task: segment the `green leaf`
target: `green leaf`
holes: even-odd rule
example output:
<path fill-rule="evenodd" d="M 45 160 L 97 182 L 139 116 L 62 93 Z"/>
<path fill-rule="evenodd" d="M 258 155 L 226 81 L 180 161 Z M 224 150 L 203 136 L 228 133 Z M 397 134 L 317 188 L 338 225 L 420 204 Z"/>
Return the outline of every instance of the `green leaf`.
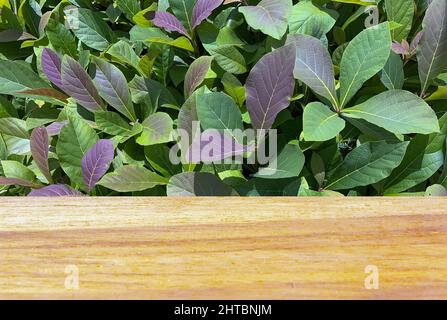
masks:
<path fill-rule="evenodd" d="M 8 118 L 0 118 L 0 134 L 4 134 L 24 139 L 29 139 L 29 135 L 26 124 L 26 121 L 19 119 L 6 117 Z"/>
<path fill-rule="evenodd" d="M 136 142 L 141 145 L 146 146 L 157 144 L 165 143 L 169 142 L 173 140 L 173 121 L 169 115 L 161 112 L 156 113 L 151 115 L 146 119 L 142 122 L 143 130 L 141 136 L 136 139 Z"/>
<path fill-rule="evenodd" d="M 403 159 L 409 142 L 393 143 L 382 141 L 376 142 L 368 142 L 359 146 L 348 154 L 344 160 L 330 175 L 327 185 L 325 189 L 332 190 L 338 190 L 349 189 L 361 186 L 366 186 L 381 181 L 390 175 L 393 169 L 400 165 Z"/>
<path fill-rule="evenodd" d="M 344 107 L 358 91 L 366 81 L 382 70 L 388 60 L 391 50 L 391 37 L 388 23 L 383 23 L 367 29 L 363 31 L 352 40 L 346 48 L 343 54 L 340 67 L 340 99 L 341 107 Z"/>
<path fill-rule="evenodd" d="M 150 43 L 165 44 L 174 47 L 186 50 L 194 53 L 194 49 L 189 39 L 183 36 L 180 36 L 179 38 L 173 39 L 169 37 L 153 37 L 145 39 L 145 41 Z"/>
<path fill-rule="evenodd" d="M 21 61 L 0 60 L 0 94 L 14 95 L 20 97 L 25 97 L 28 95 L 20 92 L 35 89 L 52 88 L 33 71 L 28 63 Z"/>
<path fill-rule="evenodd" d="M 133 17 L 141 10 L 140 4 L 138 0 L 116 0 L 115 2 L 119 9 L 124 13 L 128 20 L 133 21 Z"/>
<path fill-rule="evenodd" d="M 234 47 L 230 45 L 221 45 L 209 50 L 211 54 L 214 58 L 218 65 L 224 70 L 230 73 L 235 74 L 242 74 L 247 72 L 246 62 L 244 56 Z"/>
<path fill-rule="evenodd" d="M 127 165 L 119 168 L 114 172 L 106 174 L 97 184 L 118 192 L 130 192 L 141 191 L 149 189 L 159 185 L 166 185 L 169 180 L 143 167 L 135 165 Z"/>
<path fill-rule="evenodd" d="M 191 35 L 193 30 L 192 25 L 192 14 L 194 6 L 195 6 L 196 0 L 169 0 L 169 4 L 174 16 L 180 20 L 185 28 L 187 29 Z"/>
<path fill-rule="evenodd" d="M 243 130 L 242 116 L 239 109 L 231 98 L 225 94 L 220 92 L 214 92 L 210 93 L 205 93 L 197 96 L 196 107 L 197 114 L 201 125 L 204 130 L 211 129 L 224 130 L 228 129 L 229 130 L 238 129 Z"/>
<path fill-rule="evenodd" d="M 19 179 L 31 182 L 35 182 L 36 176 L 33 171 L 28 168 L 21 163 L 16 161 L 8 161 L 4 160 L 0 162 L 3 170 L 3 173 L 6 178 L 15 179 Z"/>
<path fill-rule="evenodd" d="M 405 74 L 404 76 L 403 62 L 400 55 L 396 54 L 392 52 L 386 64 L 381 72 L 381 82 L 390 90 L 399 89 L 403 89 Z"/>
<path fill-rule="evenodd" d="M 126 138 L 134 136 L 140 133 L 142 129 L 141 125 L 137 123 L 133 126 L 130 126 L 119 114 L 112 112 L 102 111 L 104 112 L 95 112 L 95 122 L 99 130 L 100 130 L 110 135 L 119 136 Z"/>
<path fill-rule="evenodd" d="M 224 87 L 225 92 L 235 100 L 240 107 L 242 107 L 246 99 L 246 93 L 245 88 L 242 84 L 235 76 L 230 73 L 226 72 L 222 77 L 221 81 Z"/>
<path fill-rule="evenodd" d="M 408 37 L 412 27 L 412 23 L 415 10 L 414 0 L 398 0 L 400 1 L 392 0 L 385 0 L 385 7 L 387 14 L 388 21 L 392 21 L 397 23 L 401 25 L 401 26 L 391 31 L 393 41 L 394 40 L 400 42 Z"/>
<path fill-rule="evenodd" d="M 440 120 L 441 133 L 436 133 L 429 135 L 417 135 L 410 143 L 402 163 L 393 171 L 391 175 L 386 181 L 384 185 L 385 194 L 393 194 L 405 191 L 419 184 L 428 179 L 435 174 L 444 163 L 444 150 L 447 133 L 447 117 L 445 114 Z"/>
<path fill-rule="evenodd" d="M 289 33 L 296 33 L 308 35 L 312 36 L 319 39 L 323 38 L 332 28 L 335 24 L 336 20 L 330 15 L 326 12 L 320 9 L 309 1 L 310 2 L 299 2 L 298 4 L 294 5 L 288 17 Z"/>
<path fill-rule="evenodd" d="M 132 66 L 136 70 L 141 74 L 144 75 L 144 74 L 139 65 L 140 63 L 140 59 L 133 49 L 131 45 L 125 41 L 121 40 L 111 46 L 107 51 L 112 57 L 118 60 L 118 62 Z"/>
<path fill-rule="evenodd" d="M 361 104 L 354 107 L 342 110 L 345 116 L 359 119 L 363 119 L 371 123 L 381 127 L 395 134 L 403 134 L 418 133 L 427 134 L 435 132 L 439 132 L 439 124 L 435 113 L 425 101 L 417 96 L 407 91 L 399 90 L 390 90 L 375 96 Z"/>
<path fill-rule="evenodd" d="M 255 177 L 267 179 L 279 179 L 295 177 L 299 176 L 302 170 L 304 165 L 305 159 L 304 155 L 299 146 L 292 144 L 287 144 L 281 151 L 274 160 L 271 160 L 268 166 L 260 169 L 255 175 Z"/>
<path fill-rule="evenodd" d="M 68 20 L 76 24 L 72 26 L 72 30 L 78 39 L 90 48 L 102 51 L 108 48 L 110 44 L 114 42 L 115 36 L 108 24 L 104 21 L 99 13 L 85 8 L 78 8 L 74 9 L 69 7 L 68 9 L 65 9 L 65 13 Z"/>
<path fill-rule="evenodd" d="M 331 111 L 329 107 L 319 102 L 314 102 L 307 105 L 304 110 L 303 119 L 303 125 L 304 139 L 307 141 L 326 141 L 332 139 L 344 129 L 345 125 L 345 121 L 340 118 L 338 114 Z"/>
<path fill-rule="evenodd" d="M 181 164 L 173 164 L 169 157 L 170 149 L 165 145 L 158 144 L 158 145 L 147 146 L 144 148 L 144 152 L 147 159 L 152 167 L 166 177 L 170 177 L 181 172 L 182 168 Z"/>
<path fill-rule="evenodd" d="M 73 57 L 77 57 L 78 54 L 77 49 L 75 38 L 71 32 L 60 23 L 51 18 L 45 29 L 46 34 L 49 41 L 55 50 L 60 51 Z"/>
<path fill-rule="evenodd" d="M 167 188 L 167 196 L 225 196 L 236 195 L 236 192 L 231 187 L 224 184 L 221 180 L 211 173 L 195 172 L 185 172 L 174 176 L 170 179 Z"/>
<path fill-rule="evenodd" d="M 239 6 L 239 12 L 243 14 L 248 25 L 254 29 L 259 30 L 272 37 L 279 40 L 285 33 L 287 29 L 287 17 L 292 8 L 292 0 L 262 0 L 257 6 Z"/>
<path fill-rule="evenodd" d="M 445 187 L 441 185 L 437 184 L 430 186 L 426 189 L 425 196 L 439 197 L 440 196 L 447 196 L 447 191 Z"/>
<path fill-rule="evenodd" d="M 56 147 L 56 151 L 62 168 L 71 180 L 79 186 L 82 187 L 84 184 L 82 174 L 81 162 L 84 155 L 97 141 L 98 137 L 94 130 L 89 126 L 87 122 L 78 115 L 75 111 L 65 108 L 67 118 L 69 122 L 61 129 Z"/>

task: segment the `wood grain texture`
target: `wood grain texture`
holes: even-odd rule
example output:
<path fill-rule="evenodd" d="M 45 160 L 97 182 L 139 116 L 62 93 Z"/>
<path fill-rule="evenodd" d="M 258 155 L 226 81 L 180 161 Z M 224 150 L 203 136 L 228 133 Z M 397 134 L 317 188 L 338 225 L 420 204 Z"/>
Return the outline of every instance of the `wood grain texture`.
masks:
<path fill-rule="evenodd" d="M 260 299 L 335 298 L 384 299 L 397 298 L 412 299 L 447 298 L 447 199 L 431 198 L 90 198 L 72 199 L 0 198 L 0 299 L 27 298 L 80 299 L 84 298 L 165 299 Z M 367 265 L 377 266 L 379 273 L 379 290 L 366 290 L 364 284 Z M 79 271 L 79 290 L 65 289 L 66 266 L 75 265 Z"/>

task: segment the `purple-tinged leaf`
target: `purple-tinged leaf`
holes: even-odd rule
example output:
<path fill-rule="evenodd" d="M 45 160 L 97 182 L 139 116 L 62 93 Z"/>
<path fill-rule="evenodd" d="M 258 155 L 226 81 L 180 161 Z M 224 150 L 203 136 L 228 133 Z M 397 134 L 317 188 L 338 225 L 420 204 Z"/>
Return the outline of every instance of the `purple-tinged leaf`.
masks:
<path fill-rule="evenodd" d="M 49 139 L 47 131 L 45 127 L 38 127 L 33 130 L 31 134 L 30 141 L 30 147 L 32 156 L 38 167 L 42 173 L 47 179 L 49 183 L 52 183 L 52 178 L 49 167 L 48 159 Z"/>
<path fill-rule="evenodd" d="M 418 32 L 412 41 L 410 45 L 410 54 L 415 54 L 420 42 L 423 35 L 423 32 L 421 31 L 419 32 Z"/>
<path fill-rule="evenodd" d="M 288 42 L 294 44 L 296 48 L 296 56 L 294 72 L 294 77 L 302 81 L 319 95 L 329 100 L 334 107 L 337 108 L 338 102 L 336 91 L 334 73 L 331 57 L 327 49 L 320 40 L 311 36 L 298 34 L 294 35 L 290 35 L 287 39 Z"/>
<path fill-rule="evenodd" d="M 60 132 L 63 126 L 64 127 L 67 123 L 68 125 L 68 121 L 66 119 L 65 121 L 55 122 L 52 123 L 46 127 L 47 132 L 50 137 L 59 135 Z"/>
<path fill-rule="evenodd" d="M 238 156 L 242 155 L 246 152 L 253 150 L 253 146 L 244 146 L 227 133 L 212 129 L 208 129 L 195 138 L 187 153 L 188 158 L 188 162 L 193 163 L 206 162 L 204 163 L 217 162 L 233 156 Z"/>
<path fill-rule="evenodd" d="M 190 66 L 185 76 L 184 85 L 184 90 L 185 98 L 188 98 L 197 88 L 204 80 L 207 73 L 211 65 L 213 57 L 207 56 L 201 56 L 194 61 Z"/>
<path fill-rule="evenodd" d="M 35 197 L 60 197 L 64 196 L 71 197 L 82 196 L 84 195 L 80 192 L 66 185 L 60 184 L 53 184 L 55 185 L 50 185 L 40 189 L 31 191 L 28 195 L 28 196 Z"/>
<path fill-rule="evenodd" d="M 160 11 L 155 12 L 155 16 L 152 20 L 155 26 L 162 28 L 167 31 L 172 32 L 177 32 L 184 35 L 189 38 L 191 38 L 190 37 L 186 30 L 180 21 L 172 14 L 168 12 Z"/>
<path fill-rule="evenodd" d="M 258 30 L 278 40 L 280 40 L 286 32 L 288 25 L 287 18 L 291 11 L 293 5 L 292 0 L 263 0 L 255 6 L 239 6 L 239 12 L 243 14 L 248 25 L 254 29 Z"/>
<path fill-rule="evenodd" d="M 392 51 L 397 54 L 403 55 L 407 55 L 409 53 L 408 51 L 402 44 L 395 41 L 393 41 L 392 46 Z"/>
<path fill-rule="evenodd" d="M 96 184 L 108 170 L 111 163 L 114 157 L 114 146 L 112 141 L 105 139 L 101 139 L 90 149 L 87 151 L 82 160 L 82 171 L 85 185 L 86 185 L 89 192 L 94 188 Z"/>
<path fill-rule="evenodd" d="M 0 43 L 12 42 L 28 40 L 35 40 L 36 38 L 32 35 L 26 32 L 21 31 L 13 29 L 8 29 L 10 30 L 5 30 L 0 32 Z"/>
<path fill-rule="evenodd" d="M 423 33 L 418 50 L 417 54 L 419 75 L 422 89 L 422 97 L 430 85 L 432 80 L 436 78 L 447 66 L 447 0 L 433 0 L 427 10 L 422 23 L 423 29 Z"/>
<path fill-rule="evenodd" d="M 53 103 L 61 105 L 61 101 L 63 106 L 66 102 L 69 97 L 63 93 L 55 89 L 51 88 L 42 88 L 40 89 L 32 89 L 16 92 L 16 94 L 19 94 L 28 98 L 36 99 L 47 98 L 46 101 L 50 101 Z"/>
<path fill-rule="evenodd" d="M 58 54 L 52 50 L 48 48 L 44 48 L 42 52 L 42 56 L 41 61 L 43 71 L 49 80 L 55 85 L 61 89 L 64 89 L 61 78 L 61 66 L 62 62 Z"/>
<path fill-rule="evenodd" d="M 273 52 L 266 55 L 258 61 L 251 71 L 247 79 L 246 84 L 247 106 L 253 126 L 257 129 L 270 129 L 278 113 L 288 107 L 290 99 L 294 90 L 295 81 L 293 77 L 293 72 L 295 61 L 295 46 L 289 45 L 278 49 Z"/>
<path fill-rule="evenodd" d="M 195 5 L 193 10 L 192 19 L 192 28 L 196 28 L 201 22 L 209 17 L 213 11 L 217 8 L 222 4 L 223 0 L 198 0 Z"/>
<path fill-rule="evenodd" d="M 2 185 L 13 186 L 18 185 L 31 188 L 40 188 L 43 186 L 42 185 L 28 181 L 23 179 L 15 178 L 8 178 L 0 176 L 0 185 Z"/>
<path fill-rule="evenodd" d="M 123 73 L 115 66 L 100 59 L 95 59 L 96 69 L 96 75 L 94 79 L 94 82 L 102 98 L 115 109 L 127 117 L 130 121 L 136 121 L 135 113 L 128 86 L 127 81 Z"/>
<path fill-rule="evenodd" d="M 102 101 L 97 90 L 88 74 L 79 63 L 69 56 L 64 56 L 62 63 L 62 82 L 65 92 L 74 98 L 80 105 L 93 112 L 103 110 Z"/>

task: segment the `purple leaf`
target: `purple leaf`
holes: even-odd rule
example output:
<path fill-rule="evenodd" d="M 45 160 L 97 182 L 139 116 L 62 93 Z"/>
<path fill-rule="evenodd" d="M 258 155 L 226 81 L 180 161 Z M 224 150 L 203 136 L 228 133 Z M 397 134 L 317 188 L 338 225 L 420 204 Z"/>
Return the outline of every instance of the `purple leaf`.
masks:
<path fill-rule="evenodd" d="M 48 159 L 49 139 L 47 131 L 45 127 L 38 127 L 33 130 L 31 134 L 30 141 L 30 145 L 32 156 L 38 167 L 46 178 L 47 178 L 48 182 L 52 183 L 52 178 L 49 167 Z"/>
<path fill-rule="evenodd" d="M 101 139 L 90 149 L 87 151 L 82 160 L 82 170 L 83 174 L 84 182 L 87 187 L 89 192 L 94 188 L 96 184 L 107 171 L 114 157 L 114 146 L 112 141 L 105 139 Z"/>
<path fill-rule="evenodd" d="M 62 63 L 62 82 L 65 92 L 74 98 L 80 105 L 93 112 L 103 110 L 102 101 L 97 90 L 88 74 L 79 63 L 69 56 L 64 56 Z"/>
<path fill-rule="evenodd" d="M 319 95 L 324 97 L 330 101 L 334 107 L 338 107 L 338 101 L 336 91 L 334 73 L 331 57 L 327 49 L 320 40 L 311 36 L 298 34 L 294 35 L 290 35 L 287 39 L 287 41 L 295 44 L 296 48 L 296 56 L 294 72 L 294 77 L 302 81 Z"/>
<path fill-rule="evenodd" d="M 68 122 L 66 119 L 65 121 L 55 122 L 52 123 L 46 127 L 47 132 L 49 137 L 59 135 L 59 134 L 61 130 Z"/>
<path fill-rule="evenodd" d="M 110 105 L 125 116 L 132 121 L 136 121 L 135 113 L 128 86 L 127 81 L 123 73 L 115 66 L 100 59 L 95 59 L 96 69 L 96 75 L 94 79 L 94 82 L 102 98 Z"/>
<path fill-rule="evenodd" d="M 66 185 L 60 184 L 53 184 L 55 185 L 50 185 L 40 189 L 31 191 L 28 195 L 28 196 L 35 197 L 53 197 L 66 196 L 71 197 L 82 196 L 84 195 L 80 192 Z"/>
<path fill-rule="evenodd" d="M 207 73 L 211 65 L 213 57 L 207 56 L 201 56 L 194 61 L 190 66 L 185 76 L 184 85 L 184 92 L 185 98 L 189 97 L 195 90 L 204 80 Z"/>
<path fill-rule="evenodd" d="M 0 185 L 6 185 L 11 186 L 18 185 L 33 188 L 40 188 L 43 186 L 39 184 L 38 184 L 25 180 L 17 178 L 11 178 L 1 177 L 0 175 Z"/>
<path fill-rule="evenodd" d="M 173 32 L 177 32 L 184 35 L 189 38 L 191 38 L 190 37 L 186 30 L 179 20 L 172 14 L 168 12 L 161 11 L 157 11 L 153 20 L 152 21 L 156 26 L 165 29 L 166 31 Z"/>
<path fill-rule="evenodd" d="M 392 46 L 392 51 L 397 54 L 403 55 L 407 55 L 409 53 L 407 49 L 400 43 L 395 41 L 393 41 Z"/>
<path fill-rule="evenodd" d="M 262 57 L 256 64 L 251 71 L 246 82 L 247 108 L 249 112 L 253 126 L 257 129 L 270 129 L 278 113 L 288 107 L 290 99 L 294 90 L 295 81 L 293 77 L 293 71 L 295 63 L 295 46 L 289 45 L 278 49 Z"/>
<path fill-rule="evenodd" d="M 415 54 L 418 46 L 420 42 L 423 35 L 423 33 L 421 30 L 420 32 L 416 34 L 416 35 L 412 41 L 410 47 L 410 54 Z"/>
<path fill-rule="evenodd" d="M 430 85 L 432 80 L 436 78 L 447 66 L 447 0 L 433 0 L 427 10 L 422 23 L 423 29 L 423 33 L 417 53 L 418 67 L 419 74 L 422 90 L 422 97 Z"/>
<path fill-rule="evenodd" d="M 252 146 L 247 147 L 241 144 L 232 137 L 224 132 L 213 129 L 208 129 L 202 133 L 194 140 L 187 153 L 189 162 L 192 163 L 206 162 L 207 163 L 220 161 L 233 156 L 241 155 L 245 152 L 254 150 Z"/>
<path fill-rule="evenodd" d="M 222 4 L 223 0 L 198 0 L 195 5 L 193 10 L 192 19 L 192 28 L 194 28 L 198 26 L 202 21 L 206 19 L 211 15 L 212 11 L 219 7 Z"/>
<path fill-rule="evenodd" d="M 61 76 L 61 59 L 57 53 L 48 48 L 44 48 L 42 52 L 42 56 L 41 60 L 42 66 L 43 71 L 49 80 L 55 85 L 61 89 L 64 88 L 62 83 Z"/>

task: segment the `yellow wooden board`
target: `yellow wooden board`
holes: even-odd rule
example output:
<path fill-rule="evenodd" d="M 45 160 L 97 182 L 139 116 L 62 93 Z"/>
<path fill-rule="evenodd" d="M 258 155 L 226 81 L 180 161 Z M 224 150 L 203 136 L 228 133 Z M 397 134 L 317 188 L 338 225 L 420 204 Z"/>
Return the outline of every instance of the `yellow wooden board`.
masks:
<path fill-rule="evenodd" d="M 412 298 L 447 298 L 447 199 L 433 198 L 88 198 L 68 198 L 0 198 L 0 299 L 24 298 L 167 299 L 288 299 L 309 298 L 313 299 L 350 298 L 371 299 Z"/>

